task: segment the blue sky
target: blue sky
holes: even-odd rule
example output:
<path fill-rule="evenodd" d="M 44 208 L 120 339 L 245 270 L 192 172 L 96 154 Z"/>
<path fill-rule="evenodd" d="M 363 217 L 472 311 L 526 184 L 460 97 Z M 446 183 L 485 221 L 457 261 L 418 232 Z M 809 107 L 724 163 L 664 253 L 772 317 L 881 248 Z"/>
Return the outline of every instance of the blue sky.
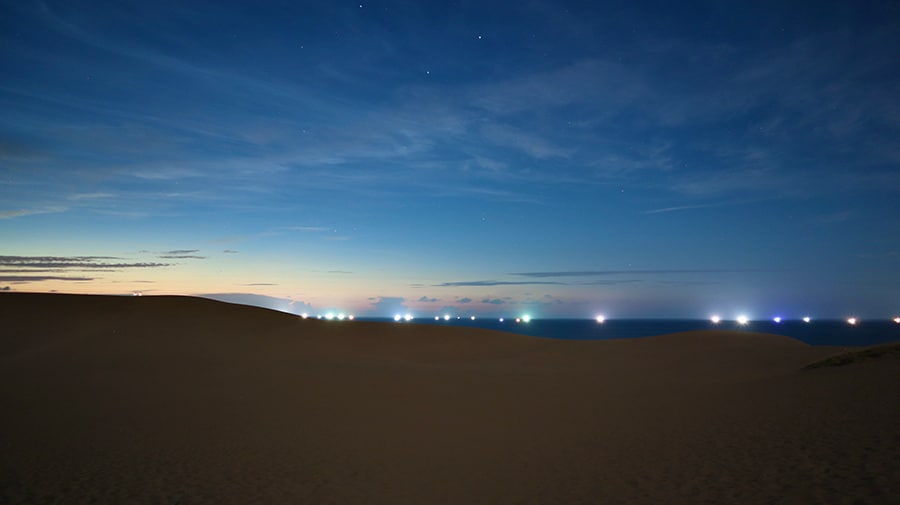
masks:
<path fill-rule="evenodd" d="M 881 317 L 900 312 L 900 10 L 891 2 L 309 2 L 60 2 L 2 1 L 0 45 L 0 290 L 99 293 L 220 294 L 309 312 L 339 310 L 374 316 L 402 310 L 429 316 L 446 311 L 480 315 L 703 317 L 711 313 Z"/>

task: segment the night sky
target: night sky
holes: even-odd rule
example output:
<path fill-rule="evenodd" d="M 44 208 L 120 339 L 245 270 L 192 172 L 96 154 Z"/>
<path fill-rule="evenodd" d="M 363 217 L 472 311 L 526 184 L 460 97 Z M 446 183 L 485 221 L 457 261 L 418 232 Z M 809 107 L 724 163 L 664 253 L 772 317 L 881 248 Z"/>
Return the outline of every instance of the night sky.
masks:
<path fill-rule="evenodd" d="M 740 2 L 388 1 L 342 2 L 1 1 L 0 15 L 0 290 L 85 293 L 214 294 L 297 312 L 347 311 L 362 315 L 416 314 L 532 315 L 540 317 L 702 317 L 745 313 L 752 317 L 888 317 L 900 312 L 900 3 L 889 1 Z"/>

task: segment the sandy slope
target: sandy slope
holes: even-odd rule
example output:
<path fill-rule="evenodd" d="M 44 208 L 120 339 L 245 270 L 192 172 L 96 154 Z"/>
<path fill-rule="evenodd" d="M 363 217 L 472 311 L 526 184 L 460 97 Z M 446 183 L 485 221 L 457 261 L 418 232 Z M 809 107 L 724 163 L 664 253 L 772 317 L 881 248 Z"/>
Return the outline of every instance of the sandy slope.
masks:
<path fill-rule="evenodd" d="M 900 359 L 876 359 L 848 366 L 803 370 L 803 365 L 843 350 L 810 346 L 782 337 L 750 333 L 704 332 L 619 341 L 554 341 L 486 331 L 380 323 L 304 321 L 290 315 L 198 299 L 171 297 L 117 298 L 0 293 L 0 503 L 337 503 L 434 504 L 624 503 L 899 503 L 900 487 Z"/>

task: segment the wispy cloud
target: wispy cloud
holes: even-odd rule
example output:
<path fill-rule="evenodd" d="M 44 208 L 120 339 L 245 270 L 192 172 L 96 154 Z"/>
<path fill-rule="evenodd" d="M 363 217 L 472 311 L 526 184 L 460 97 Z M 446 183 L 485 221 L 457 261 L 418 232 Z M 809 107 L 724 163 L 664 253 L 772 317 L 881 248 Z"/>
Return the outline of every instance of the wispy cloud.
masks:
<path fill-rule="evenodd" d="M 625 284 L 630 284 L 639 283 L 645 281 L 638 279 L 617 279 L 613 280 L 609 279 L 598 280 L 584 281 L 575 283 L 576 285 L 585 286 L 591 285 L 600 286 L 609 286 Z"/>
<path fill-rule="evenodd" d="M 101 256 L 72 256 L 68 257 L 46 256 L 0 256 L 0 267 L 29 268 L 58 269 L 91 270 L 97 269 L 112 270 L 138 268 L 154 268 L 171 266 L 167 263 L 143 262 L 120 262 L 122 258 Z"/>
<path fill-rule="evenodd" d="M 848 221 L 855 217 L 859 212 L 855 210 L 852 209 L 848 210 L 844 210 L 816 216 L 811 219 L 812 222 L 819 224 L 830 224 L 843 223 Z"/>
<path fill-rule="evenodd" d="M 753 269 L 660 269 L 656 270 L 652 269 L 624 269 L 622 270 L 593 270 L 571 271 L 520 272 L 508 273 L 511 275 L 535 278 L 578 277 L 587 277 L 629 275 L 637 274 L 642 275 L 661 275 L 684 274 L 709 274 L 759 272 L 765 270 Z"/>
<path fill-rule="evenodd" d="M 54 213 L 63 212 L 68 209 L 65 207 L 44 207 L 46 208 L 34 209 L 24 209 L 0 211 L 0 219 L 12 219 L 32 215 L 36 215 Z"/>
<path fill-rule="evenodd" d="M 18 283 L 39 282 L 52 280 L 59 281 L 93 281 L 94 277 L 79 277 L 57 276 L 12 276 L 0 275 L 0 281 Z"/>
<path fill-rule="evenodd" d="M 405 313 L 409 311 L 409 309 L 403 297 L 385 297 L 380 297 L 369 298 L 374 303 L 372 303 L 375 313 L 384 315 L 400 313 Z"/>
<path fill-rule="evenodd" d="M 446 282 L 433 285 L 436 287 L 477 287 L 492 286 L 515 285 L 533 285 L 537 284 L 550 285 L 560 285 L 565 283 L 552 281 L 510 281 L 488 280 L 478 280 L 474 281 L 466 281 Z"/>
<path fill-rule="evenodd" d="M 115 198 L 117 196 L 111 193 L 96 192 L 92 193 L 77 193 L 69 196 L 68 198 L 74 201 L 91 200 L 95 200 Z"/>
<path fill-rule="evenodd" d="M 496 124 L 489 124 L 482 127 L 482 132 L 487 139 L 501 146 L 514 148 L 536 159 L 543 159 L 559 157 L 565 158 L 572 154 L 570 150 L 555 145 L 548 139 L 542 136 L 533 134 L 508 125 Z"/>
<path fill-rule="evenodd" d="M 123 261 L 123 258 L 104 256 L 0 256 L 0 272 L 13 275 L 0 275 L 0 281 L 20 283 L 51 281 L 71 281 L 85 282 L 97 280 L 98 277 L 79 275 L 65 275 L 74 272 L 89 272 L 93 275 L 102 272 L 113 272 L 131 269 L 142 269 L 166 267 L 170 264 L 164 263 Z M 33 275 L 38 273 L 42 275 Z"/>
<path fill-rule="evenodd" d="M 120 114 L 142 127 L 134 135 L 146 144 L 153 135 L 166 135 L 166 152 L 179 159 L 127 170 L 131 176 L 160 182 L 190 179 L 209 183 L 212 193 L 236 197 L 229 205 L 239 205 L 241 193 L 253 187 L 264 193 L 280 192 L 281 187 L 255 175 L 254 169 L 297 175 L 291 189 L 303 188 L 306 195 L 323 188 L 368 196 L 407 193 L 410 187 L 489 200 L 499 196 L 469 183 L 460 174 L 466 165 L 482 167 L 485 177 L 578 184 L 614 181 L 646 185 L 694 197 L 736 192 L 784 190 L 781 167 L 800 158 L 796 147 L 813 140 L 860 137 L 867 117 L 876 117 L 878 123 L 897 126 L 891 90 L 868 82 L 867 93 L 852 97 L 847 90 L 881 62 L 858 61 L 842 33 L 816 34 L 770 53 L 745 55 L 740 47 L 673 39 L 644 39 L 630 63 L 600 56 L 575 58 L 558 65 L 508 74 L 507 78 L 465 83 L 451 88 L 437 84 L 400 84 L 384 103 L 362 103 L 325 86 L 221 69 L 87 29 L 67 8 L 43 4 L 38 15 L 64 36 L 157 70 L 185 84 L 186 93 L 216 97 L 222 103 L 252 103 L 252 111 L 287 110 L 316 121 L 272 120 L 270 114 L 249 114 L 242 107 L 192 110 L 192 114 L 155 114 L 137 106 L 118 111 L 108 103 L 89 103 L 95 113 Z M 763 116 L 753 131 L 720 133 L 719 125 L 751 113 Z M 676 91 L 658 62 L 678 62 L 685 70 Z M 508 161 L 510 152 L 524 154 L 534 161 L 554 160 L 553 167 L 536 164 L 525 170 Z M 353 83 L 354 75 L 331 68 L 321 81 Z M 593 42 L 592 28 L 571 19 L 572 33 Z M 689 203 L 650 210 L 648 214 L 703 208 Z M 229 155 L 210 161 L 197 158 L 227 144 Z M 506 189 L 510 201 L 537 200 L 526 191 Z M 829 71 L 832 53 L 847 64 L 839 75 Z M 449 154 L 459 174 L 433 163 Z M 819 180 L 832 180 L 838 170 L 828 162 Z M 767 107 L 774 99 L 787 107 L 784 114 L 774 114 Z M 873 160 L 877 151 L 840 142 Z M 885 34 L 864 34 L 858 43 L 864 47 Z M 696 127 L 709 128 L 710 135 L 683 135 Z M 647 180 L 647 171 L 666 172 L 666 176 Z M 379 71 L 360 60 L 358 70 Z M 194 153 L 189 147 L 196 143 L 205 147 Z M 368 168 L 375 161 L 380 167 L 377 172 Z M 102 145 L 129 145 L 120 141 Z"/>
<path fill-rule="evenodd" d="M 642 214 L 652 215 L 653 214 L 665 213 L 682 211 L 707 208 L 718 207 L 725 205 L 721 203 L 714 203 L 712 204 L 706 204 L 688 205 L 669 207 L 654 209 L 642 212 Z"/>
<path fill-rule="evenodd" d="M 285 231 L 308 232 L 325 232 L 332 231 L 332 228 L 317 226 L 284 226 L 282 227 L 277 227 L 276 230 Z"/>

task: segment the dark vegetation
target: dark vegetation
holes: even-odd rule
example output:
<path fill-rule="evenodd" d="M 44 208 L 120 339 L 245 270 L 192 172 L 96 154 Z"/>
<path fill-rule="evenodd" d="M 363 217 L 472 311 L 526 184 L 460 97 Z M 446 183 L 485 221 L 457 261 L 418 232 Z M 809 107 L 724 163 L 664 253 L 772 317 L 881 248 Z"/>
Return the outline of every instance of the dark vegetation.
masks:
<path fill-rule="evenodd" d="M 827 367 L 833 367 L 854 364 L 877 358 L 900 358 L 900 343 L 889 344 L 871 347 L 856 351 L 839 354 L 807 365 L 804 369 L 813 369 Z"/>

